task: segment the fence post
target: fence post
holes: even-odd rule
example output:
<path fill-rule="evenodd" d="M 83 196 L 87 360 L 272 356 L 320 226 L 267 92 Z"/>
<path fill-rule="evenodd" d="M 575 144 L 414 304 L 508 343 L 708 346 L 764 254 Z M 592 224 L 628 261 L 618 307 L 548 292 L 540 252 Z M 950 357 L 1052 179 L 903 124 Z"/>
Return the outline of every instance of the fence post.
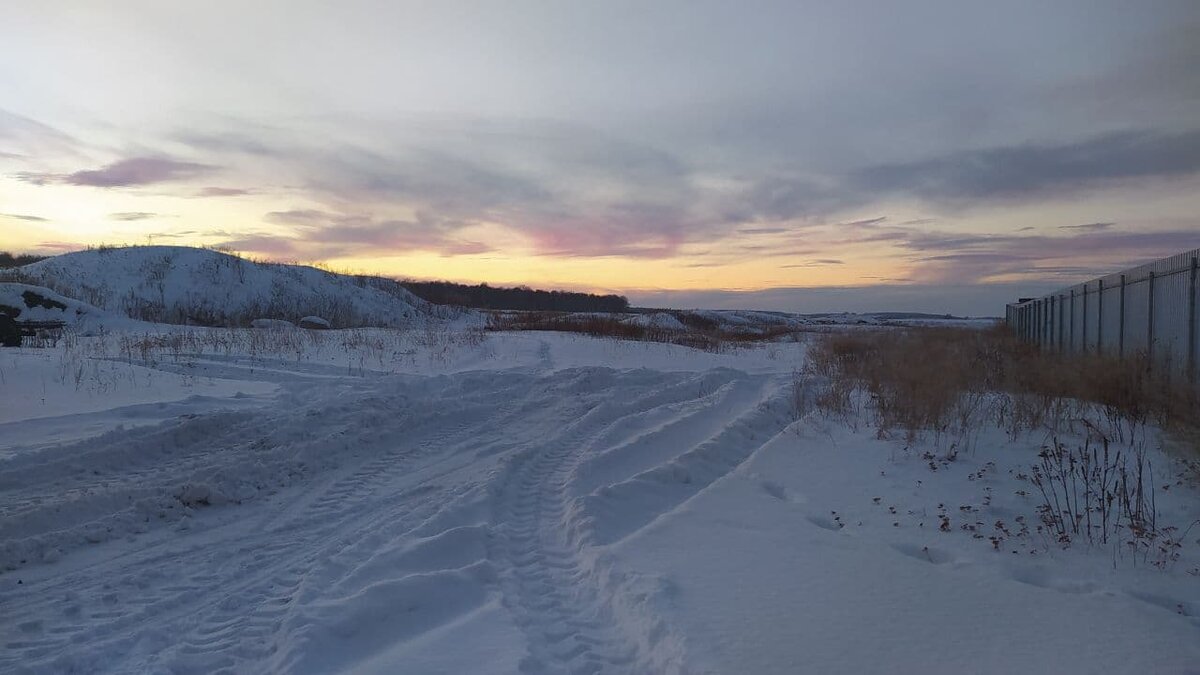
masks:
<path fill-rule="evenodd" d="M 1070 333 L 1069 348 L 1073 353 L 1075 349 L 1075 290 L 1073 287 L 1070 292 Z"/>
<path fill-rule="evenodd" d="M 1088 292 L 1087 283 L 1083 283 L 1082 296 L 1081 336 L 1081 353 L 1088 353 L 1088 326 L 1087 322 L 1088 314 Z"/>
<path fill-rule="evenodd" d="M 1148 277 L 1148 320 L 1147 329 L 1148 333 L 1147 338 L 1147 364 L 1149 368 L 1153 368 L 1154 334 L 1154 300 L 1155 272 L 1151 270 Z"/>
<path fill-rule="evenodd" d="M 1047 301 L 1044 299 L 1039 302 L 1041 309 L 1040 308 L 1041 318 L 1041 324 L 1039 327 L 1039 345 L 1046 347 L 1048 324 Z"/>
<path fill-rule="evenodd" d="M 1059 352 L 1063 352 L 1063 339 L 1065 332 L 1063 317 L 1064 319 L 1064 296 L 1059 295 L 1056 302 L 1058 309 L 1058 335 L 1057 339 Z"/>
<path fill-rule="evenodd" d="M 1196 300 L 1197 292 L 1198 259 L 1194 256 L 1191 260 L 1189 296 L 1189 320 L 1188 343 L 1188 378 L 1194 384 L 1196 380 L 1196 354 L 1197 304 Z"/>
<path fill-rule="evenodd" d="M 1124 354 L 1125 336 L 1125 321 L 1126 275 L 1121 273 L 1120 280 L 1119 322 L 1119 345 L 1118 356 L 1123 358 Z"/>
<path fill-rule="evenodd" d="M 1039 336 L 1041 313 L 1040 300 L 1035 300 L 1033 304 L 1033 319 L 1031 325 L 1031 339 L 1035 344 L 1039 344 Z"/>
<path fill-rule="evenodd" d="M 1098 315 L 1096 333 L 1096 349 L 1097 353 L 1102 353 L 1103 349 L 1104 323 L 1103 324 L 1104 296 L 1104 282 L 1101 278 L 1098 282 L 1098 294 L 1097 307 Z"/>
<path fill-rule="evenodd" d="M 1056 302 L 1054 296 L 1049 296 L 1049 326 L 1047 338 L 1048 347 L 1054 348 L 1055 337 L 1054 339 L 1056 325 L 1057 327 L 1055 311 Z"/>
<path fill-rule="evenodd" d="M 1043 301 L 1044 306 L 1043 309 L 1045 315 L 1043 324 L 1042 339 L 1043 345 L 1050 348 L 1050 333 L 1052 325 L 1051 316 L 1051 300 L 1048 298 Z"/>

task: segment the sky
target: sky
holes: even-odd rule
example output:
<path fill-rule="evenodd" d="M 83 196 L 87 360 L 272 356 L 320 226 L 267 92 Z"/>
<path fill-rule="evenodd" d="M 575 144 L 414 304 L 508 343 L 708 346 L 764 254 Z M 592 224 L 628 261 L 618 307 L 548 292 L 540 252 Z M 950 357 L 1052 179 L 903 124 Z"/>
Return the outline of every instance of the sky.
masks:
<path fill-rule="evenodd" d="M 172 244 L 217 247 L 264 259 L 322 263 L 341 270 L 403 277 L 621 292 L 636 304 L 816 311 L 909 310 L 997 316 L 1005 303 L 1200 245 L 1200 2 L 848 2 L 657 0 L 454 2 L 50 2 L 6 6 L 0 26 L 0 250 L 55 253 L 101 244 Z"/>

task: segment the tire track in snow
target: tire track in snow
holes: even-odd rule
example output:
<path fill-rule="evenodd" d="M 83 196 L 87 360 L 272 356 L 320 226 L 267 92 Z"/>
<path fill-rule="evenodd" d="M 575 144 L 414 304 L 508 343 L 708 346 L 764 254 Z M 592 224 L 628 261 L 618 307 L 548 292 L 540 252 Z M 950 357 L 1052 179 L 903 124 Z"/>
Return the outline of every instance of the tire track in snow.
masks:
<path fill-rule="evenodd" d="M 20 663 L 35 663 L 80 642 L 111 657 L 127 654 L 136 659 L 139 646 L 124 636 L 140 631 L 142 640 L 157 639 L 164 643 L 154 662 L 169 662 L 179 672 L 207 672 L 239 666 L 271 655 L 271 641 L 302 582 L 312 573 L 315 563 L 363 526 L 353 520 L 362 514 L 362 500 L 368 498 L 375 486 L 403 472 L 422 458 L 419 453 L 402 456 L 398 449 L 363 464 L 322 490 L 323 494 L 297 513 L 288 512 L 286 503 L 276 510 L 287 516 L 279 526 L 261 532 L 253 544 L 235 542 L 248 533 L 244 530 L 226 540 L 210 541 L 181 550 L 169 544 L 161 554 L 122 564 L 122 573 L 135 579 L 136 595 L 116 601 L 120 589 L 112 591 L 113 600 L 98 610 L 81 602 L 63 612 L 65 623 L 45 629 L 46 637 L 35 643 L 6 644 Z M 89 573 L 85 571 L 41 590 L 50 603 L 57 597 L 80 597 L 93 592 Z M 152 571 L 158 563 L 179 569 L 179 559 L 190 559 L 191 568 L 205 571 L 171 579 L 156 577 Z M 423 499 L 387 513 L 394 522 L 402 522 L 416 506 L 437 504 Z M 180 624 L 174 633 L 156 638 L 154 625 Z M 37 607 L 36 600 L 26 607 L 41 616 L 58 614 Z M 137 672 L 150 664 L 126 663 L 124 669 Z M 46 663 L 51 672 L 66 664 Z"/>
<path fill-rule="evenodd" d="M 134 455 L 115 463 L 149 470 L 142 478 L 171 482 L 206 456 L 215 467 L 238 467 L 257 426 L 285 429 L 270 442 L 309 444 L 311 452 L 336 454 L 336 462 L 316 465 L 277 495 L 205 513 L 212 527 L 182 537 L 160 528 L 104 560 L 98 569 L 74 568 L 20 587 L 0 588 L 0 605 L 16 610 L 0 623 L 0 672 L 285 672 L 354 665 L 321 661 L 322 635 L 310 642 L 313 627 L 324 631 L 346 593 L 376 580 L 408 594 L 411 587 L 386 583 L 413 578 L 413 569 L 394 565 L 397 543 L 427 540 L 458 526 L 466 539 L 479 538 L 477 560 L 433 558 L 428 573 L 477 568 L 530 637 L 525 672 L 668 672 L 681 670 L 682 654 L 663 625 L 645 608 L 621 596 L 629 587 L 591 547 L 571 488 L 582 459 L 637 437 L 640 445 L 696 437 L 678 431 L 701 421 L 705 407 L 727 417 L 725 385 L 744 388 L 751 377 L 730 370 L 698 374 L 578 369 L 538 375 L 516 372 L 386 381 L 297 406 L 287 402 L 257 417 L 185 421 L 209 430 L 194 437 L 172 436 L 172 429 L 130 431 L 124 438 L 154 439 L 157 432 L 185 462 Z M 119 434 L 106 439 L 100 452 L 126 453 Z M 397 415 L 392 409 L 421 402 L 414 415 Z M 489 477 L 479 461 L 508 467 Z M 53 480 L 22 492 L 35 498 Z M 478 516 L 458 513 L 480 502 Z M 313 439 L 306 423 L 320 417 Z M 85 490 L 92 478 L 72 478 Z M 47 473 L 30 467 L 31 478 Z"/>
<path fill-rule="evenodd" d="M 590 528 L 580 521 L 580 512 L 570 494 L 577 470 L 600 439 L 614 436 L 613 429 L 630 425 L 639 444 L 651 445 L 655 436 L 670 437 L 679 425 L 694 423 L 699 416 L 694 403 L 701 401 L 714 408 L 728 397 L 706 394 L 700 377 L 670 388 L 697 391 L 680 399 L 653 395 L 622 405 L 603 403 L 567 427 L 561 435 L 515 461 L 499 491 L 492 555 L 498 564 L 505 603 L 527 637 L 528 654 L 521 664 L 523 674 L 575 673 L 683 672 L 685 654 L 667 626 L 640 601 L 624 599 L 629 583 L 592 544 Z M 717 439 L 742 426 L 763 426 L 763 406 L 740 412 L 737 420 L 717 434 Z M 633 417 L 661 418 L 668 409 L 671 414 L 647 432 Z M 776 431 L 787 423 L 773 417 L 765 426 Z M 745 459 L 754 448 L 739 446 L 733 454 Z M 735 459 L 725 468 L 726 473 L 741 461 Z"/>
<path fill-rule="evenodd" d="M 121 577 L 112 581 L 96 603 L 95 575 L 89 569 L 32 584 L 4 599 L 38 621 L 35 637 L 5 640 L 0 669 L 23 667 L 35 672 L 90 671 L 96 666 L 84 654 L 101 653 L 113 661 L 107 667 L 135 673 L 168 665 L 174 672 L 214 672 L 222 669 L 251 670 L 272 656 L 296 598 L 310 586 L 318 593 L 337 574 L 329 572 L 331 560 L 366 539 L 400 535 L 419 526 L 445 505 L 444 487 L 433 484 L 403 487 L 398 493 L 379 494 L 424 462 L 450 449 L 470 447 L 481 426 L 503 426 L 510 418 L 528 416 L 529 401 L 505 395 L 514 385 L 499 379 L 459 401 L 457 421 L 437 414 L 412 428 L 404 416 L 390 415 L 393 426 L 370 430 L 346 442 L 382 444 L 383 453 L 360 452 L 364 459 L 333 471 L 341 477 L 316 483 L 313 489 L 277 499 L 254 524 L 251 542 L 245 529 L 214 537 L 203 536 L 203 542 L 169 540 L 113 562 Z M 217 438 L 204 434 L 199 442 L 210 446 L 210 456 L 234 451 L 245 441 L 245 419 Z M 257 420 L 257 424 L 294 425 L 295 415 L 284 414 Z M 415 443 L 387 442 L 386 436 L 397 431 L 417 436 Z M 170 578 L 158 572 L 159 565 L 180 575 Z M 169 467 L 157 466 L 153 471 L 170 473 Z M 457 391 L 441 392 L 457 400 Z M 472 397 L 483 400 L 483 406 L 471 403 Z M 302 419 L 308 411 L 295 411 Z"/>

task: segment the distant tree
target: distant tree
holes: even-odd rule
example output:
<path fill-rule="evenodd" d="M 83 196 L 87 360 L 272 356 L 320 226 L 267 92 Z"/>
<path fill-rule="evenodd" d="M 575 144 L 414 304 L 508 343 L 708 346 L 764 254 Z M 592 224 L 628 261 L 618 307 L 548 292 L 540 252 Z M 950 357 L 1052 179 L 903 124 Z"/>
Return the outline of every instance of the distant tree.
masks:
<path fill-rule="evenodd" d="M 538 311 L 601 312 L 608 313 L 629 311 L 628 299 L 618 295 L 601 295 L 577 292 L 537 290 L 524 286 L 510 288 L 492 287 L 485 283 L 473 286 L 440 281 L 423 282 L 417 281 L 402 281 L 402 285 L 415 295 L 431 303 L 485 309 L 505 309 Z"/>
<path fill-rule="evenodd" d="M 5 314 L 0 314 L 0 346 L 9 347 L 20 347 L 22 343 L 22 335 L 19 327 L 14 319 Z"/>
<path fill-rule="evenodd" d="M 30 254 L 15 254 L 5 251 L 0 251 L 0 269 L 13 268 L 22 266 L 43 260 L 48 256 L 41 256 Z"/>

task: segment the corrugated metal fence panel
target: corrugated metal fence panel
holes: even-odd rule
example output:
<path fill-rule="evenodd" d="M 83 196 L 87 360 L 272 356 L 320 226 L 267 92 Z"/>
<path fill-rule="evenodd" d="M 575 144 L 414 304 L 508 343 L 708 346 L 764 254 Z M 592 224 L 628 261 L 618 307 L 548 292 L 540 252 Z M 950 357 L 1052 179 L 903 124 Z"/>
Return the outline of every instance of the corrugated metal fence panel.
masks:
<path fill-rule="evenodd" d="M 1171 372 L 1196 377 L 1200 374 L 1200 312 L 1197 308 L 1197 261 L 1200 257 L 1199 248 L 1084 283 L 1062 289 L 1042 298 L 1010 305 L 1006 311 L 1010 326 L 1021 337 L 1047 347 L 1072 351 L 1098 351 L 1129 356 L 1150 353 L 1157 367 L 1168 367 Z"/>
<path fill-rule="evenodd" d="M 1180 270 L 1156 278 L 1154 285 L 1154 321 L 1153 334 L 1154 338 L 1153 353 L 1156 360 L 1173 370 L 1182 373 L 1186 364 L 1188 315 L 1187 309 L 1189 277 Z"/>
<path fill-rule="evenodd" d="M 1121 318 L 1120 306 L 1121 298 L 1121 292 L 1119 279 L 1114 286 L 1110 281 L 1104 280 L 1104 288 L 1102 294 L 1103 315 L 1099 325 L 1099 333 L 1102 337 L 1102 348 L 1104 352 L 1115 353 L 1119 352 L 1119 345 Z"/>
<path fill-rule="evenodd" d="M 1144 352 L 1148 345 L 1148 332 L 1149 308 L 1148 297 L 1149 283 L 1145 278 L 1140 281 L 1130 281 L 1127 277 L 1126 298 L 1125 337 L 1125 347 L 1124 354 L 1128 356 Z"/>
<path fill-rule="evenodd" d="M 1069 338 L 1067 347 L 1071 351 L 1081 351 L 1083 347 L 1083 304 L 1082 285 L 1068 288 L 1068 312 L 1070 316 L 1068 323 Z"/>
<path fill-rule="evenodd" d="M 1099 287 L 1097 283 L 1093 282 L 1083 284 L 1082 296 L 1083 302 L 1081 307 L 1083 328 L 1081 338 L 1082 348 L 1087 351 L 1095 351 L 1100 341 L 1098 337 L 1099 333 L 1098 323 L 1099 319 Z"/>

